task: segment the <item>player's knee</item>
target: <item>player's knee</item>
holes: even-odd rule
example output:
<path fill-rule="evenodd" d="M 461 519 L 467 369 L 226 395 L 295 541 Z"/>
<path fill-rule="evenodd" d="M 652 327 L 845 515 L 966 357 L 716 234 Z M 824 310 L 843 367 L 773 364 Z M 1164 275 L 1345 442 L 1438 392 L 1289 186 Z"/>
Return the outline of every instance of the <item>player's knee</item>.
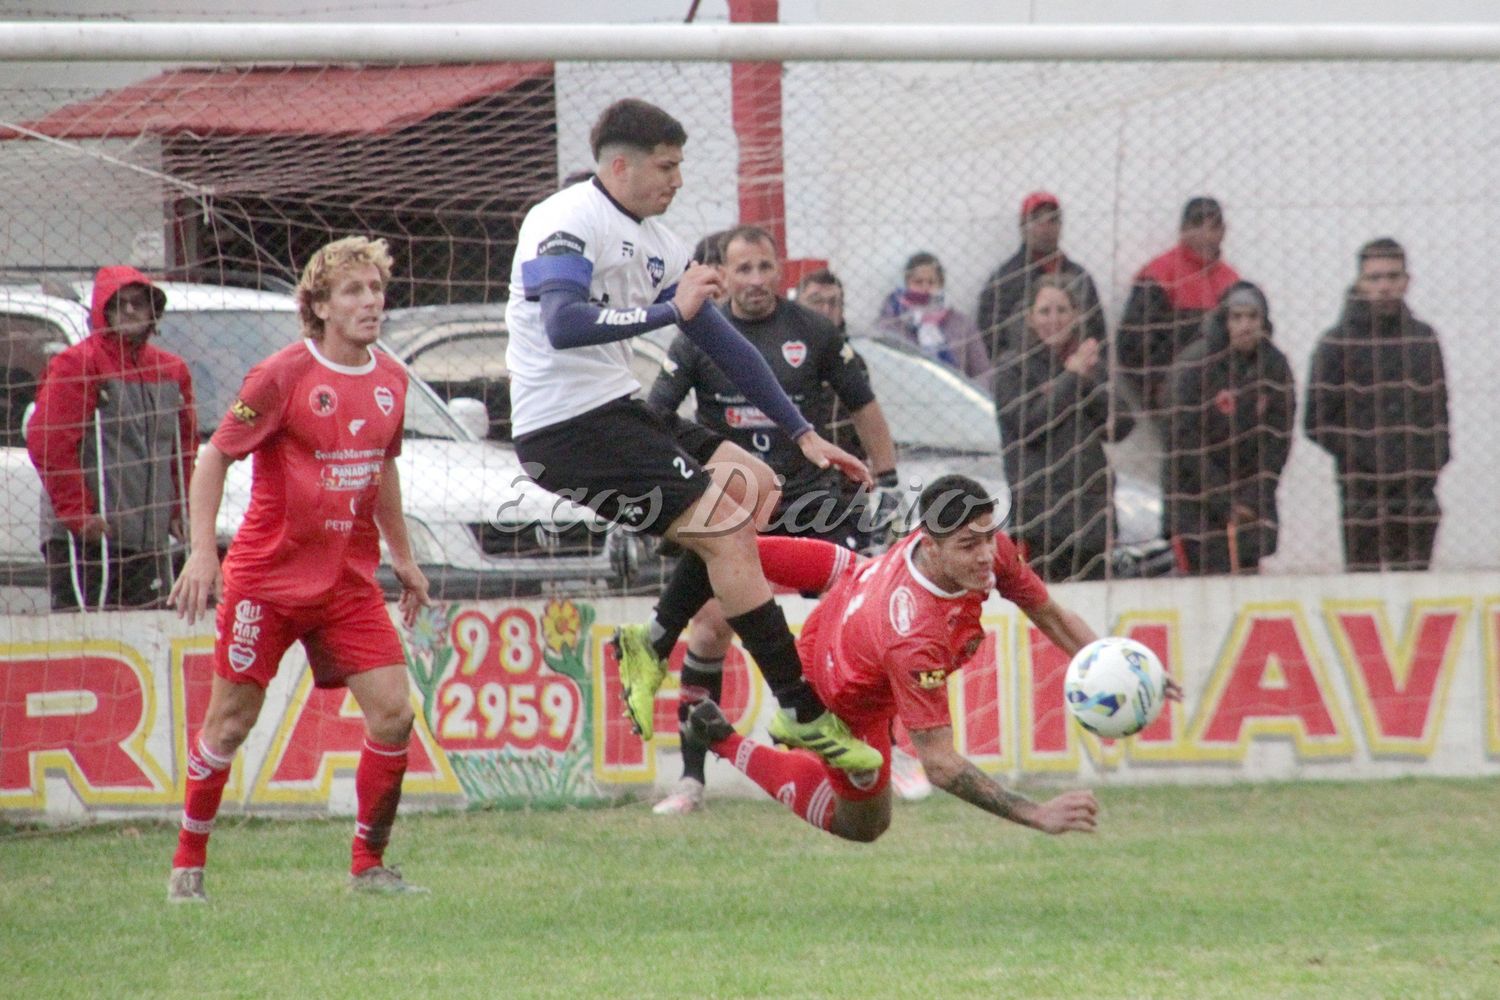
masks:
<path fill-rule="evenodd" d="M 232 756 L 240 747 L 248 736 L 256 721 L 258 712 L 246 709 L 237 709 L 210 714 L 205 720 L 202 735 L 203 740 L 213 752 L 222 756 Z"/>
<path fill-rule="evenodd" d="M 414 712 L 409 704 L 405 700 L 388 704 L 378 704 L 362 709 L 366 717 L 366 724 L 371 736 L 383 744 L 403 744 L 409 738 L 414 722 Z"/>
<path fill-rule="evenodd" d="M 891 820 L 890 808 L 883 808 L 880 799 L 855 804 L 841 802 L 835 813 L 830 832 L 843 839 L 859 843 L 873 843 L 888 830 Z"/>

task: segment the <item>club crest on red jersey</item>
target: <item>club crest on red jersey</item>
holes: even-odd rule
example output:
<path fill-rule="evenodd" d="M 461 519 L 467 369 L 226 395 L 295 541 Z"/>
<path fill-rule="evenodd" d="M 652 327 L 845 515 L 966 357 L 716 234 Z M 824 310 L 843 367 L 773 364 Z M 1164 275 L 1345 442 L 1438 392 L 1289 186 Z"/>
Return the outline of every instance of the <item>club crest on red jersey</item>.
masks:
<path fill-rule="evenodd" d="M 893 591 L 889 600 L 888 610 L 891 623 L 899 634 L 906 635 L 910 633 L 916 616 L 916 603 L 913 594 L 906 587 L 902 586 Z"/>
<path fill-rule="evenodd" d="M 338 396 L 330 386 L 320 384 L 314 387 L 308 397 L 309 406 L 314 414 L 321 417 L 331 416 L 338 409 Z"/>
<path fill-rule="evenodd" d="M 374 399 L 376 404 L 384 415 L 390 415 L 394 409 L 395 401 L 393 392 L 387 386 L 381 385 L 374 388 Z"/>
<path fill-rule="evenodd" d="M 807 355 L 807 347 L 804 341 L 796 340 L 783 343 L 781 347 L 782 354 L 787 363 L 794 368 L 799 368 L 805 360 Z"/>

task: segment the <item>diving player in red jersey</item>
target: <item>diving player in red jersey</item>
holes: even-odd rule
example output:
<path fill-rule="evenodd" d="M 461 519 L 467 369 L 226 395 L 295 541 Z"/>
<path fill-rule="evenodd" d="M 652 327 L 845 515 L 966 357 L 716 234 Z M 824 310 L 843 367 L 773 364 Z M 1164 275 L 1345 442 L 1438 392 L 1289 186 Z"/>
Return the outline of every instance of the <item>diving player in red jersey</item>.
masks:
<path fill-rule="evenodd" d="M 1099 807 L 1091 790 L 1073 790 L 1039 804 L 1004 788 L 954 750 L 946 678 L 975 654 L 982 640 L 981 607 L 991 588 L 1015 604 L 1055 644 L 1070 656 L 1097 636 L 1079 616 L 1053 601 L 1041 579 L 1024 563 L 1011 539 L 1000 531 L 993 498 L 974 480 L 950 474 L 931 482 L 919 500 L 921 527 L 876 560 L 861 560 L 831 544 L 811 539 L 759 538 L 765 575 L 775 584 L 826 594 L 805 624 L 798 643 L 806 677 L 829 708 L 848 723 L 853 733 L 881 752 L 887 763 L 878 771 L 851 773 L 827 767 L 819 758 L 800 750 L 780 751 L 738 736 L 713 701 L 702 701 L 689 713 L 683 737 L 704 743 L 810 824 L 845 839 L 866 842 L 876 840 L 890 824 L 889 752 L 893 719 L 905 724 L 932 783 L 993 814 L 1046 833 L 1093 832 Z M 1168 681 L 1168 698 L 1181 699 L 1180 688 Z"/>
<path fill-rule="evenodd" d="M 350 236 L 321 248 L 309 261 L 296 291 L 304 338 L 254 366 L 198 462 L 190 487 L 191 554 L 168 599 L 190 623 L 204 613 L 211 595 L 218 597 L 214 675 L 204 726 L 188 750 L 185 807 L 168 887 L 171 902 L 206 902 L 203 880 L 207 843 L 235 753 L 257 720 L 267 687 L 292 641 L 302 641 L 318 687 L 348 687 L 365 717 L 366 736 L 356 772 L 357 817 L 350 873 L 351 888 L 383 892 L 421 891 L 382 861 L 400 799 L 413 716 L 404 653 L 375 578 L 382 533 L 391 552 L 392 569 L 403 587 L 399 608 L 408 627 L 428 600 L 428 582 L 411 556 L 395 459 L 401 450 L 407 377 L 399 363 L 375 351 L 392 263 L 385 241 Z M 250 508 L 220 570 L 214 527 L 230 464 L 254 453 Z"/>

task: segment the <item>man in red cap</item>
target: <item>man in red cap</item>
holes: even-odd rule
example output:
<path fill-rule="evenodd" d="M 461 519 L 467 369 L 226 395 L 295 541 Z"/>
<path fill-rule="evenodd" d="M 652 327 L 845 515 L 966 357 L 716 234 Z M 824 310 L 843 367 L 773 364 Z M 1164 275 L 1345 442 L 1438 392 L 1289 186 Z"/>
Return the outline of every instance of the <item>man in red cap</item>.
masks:
<path fill-rule="evenodd" d="M 162 606 L 174 581 L 172 533 L 181 537 L 186 514 L 184 492 L 196 457 L 197 435 L 190 372 L 182 358 L 149 343 L 166 304 L 166 294 L 133 266 L 101 267 L 93 282 L 89 337 L 54 356 L 41 383 L 27 434 L 28 451 L 46 490 L 44 538 L 52 609 Z"/>
<path fill-rule="evenodd" d="M 1104 342 L 1106 327 L 1095 284 L 1086 270 L 1060 250 L 1062 215 L 1058 197 L 1046 191 L 1036 191 L 1027 195 L 1021 205 L 1020 220 L 1021 248 L 988 277 L 982 289 L 975 318 L 984 336 L 992 365 L 997 365 L 1005 351 L 1019 343 L 1019 319 L 1033 283 L 1044 274 L 1061 274 L 1071 279 L 1075 298 L 1079 303 L 1084 336 Z"/>

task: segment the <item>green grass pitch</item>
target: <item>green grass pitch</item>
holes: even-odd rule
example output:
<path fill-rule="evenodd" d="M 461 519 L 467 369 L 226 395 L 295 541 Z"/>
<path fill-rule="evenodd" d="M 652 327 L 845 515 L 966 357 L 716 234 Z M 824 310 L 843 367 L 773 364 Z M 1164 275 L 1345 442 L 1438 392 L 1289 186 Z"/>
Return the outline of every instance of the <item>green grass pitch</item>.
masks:
<path fill-rule="evenodd" d="M 389 854 L 430 897 L 352 898 L 342 882 L 352 821 L 223 821 L 210 848 L 209 907 L 168 907 L 163 888 L 175 831 L 161 824 L 113 824 L 60 833 L 0 827 L 0 995 L 19 998 L 415 997 L 1166 998 L 1500 997 L 1500 780 L 1101 789 L 1102 827 L 1097 835 L 1049 838 L 1006 824 L 945 796 L 897 808 L 892 830 L 874 846 L 846 844 L 817 833 L 767 801 L 714 801 L 697 817 L 653 818 L 643 804 L 608 809 L 404 816 Z"/>

